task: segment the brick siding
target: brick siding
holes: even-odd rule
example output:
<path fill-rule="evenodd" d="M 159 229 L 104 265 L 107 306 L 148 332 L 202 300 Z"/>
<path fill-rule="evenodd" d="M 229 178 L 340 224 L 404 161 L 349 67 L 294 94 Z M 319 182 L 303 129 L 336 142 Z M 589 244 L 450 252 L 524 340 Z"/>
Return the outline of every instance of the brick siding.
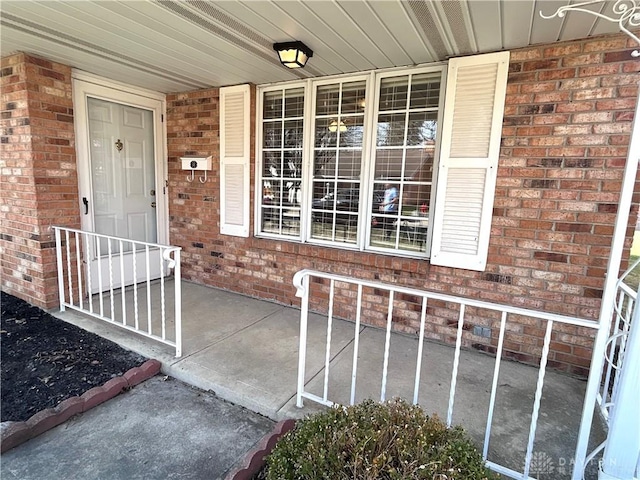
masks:
<path fill-rule="evenodd" d="M 299 305 L 291 280 L 295 271 L 308 268 L 597 320 L 637 95 L 640 63 L 630 57 L 631 43 L 623 34 L 512 51 L 502 143 L 488 263 L 484 273 L 434 266 L 425 261 L 275 240 L 220 236 L 218 88 L 167 95 L 167 129 L 169 188 L 170 242 L 182 246 L 184 279 L 288 305 Z M 2 114 L 1 207 L 2 289 L 48 309 L 57 303 L 55 252 L 50 224 L 78 227 L 80 223 L 71 91 L 70 68 L 24 54 L 2 58 Z M 556 325 L 552 336 L 550 366 L 583 376 L 589 363 L 593 332 L 583 328 Z M 506 357 L 535 364 L 540 354 L 545 323 L 529 318 L 512 318 L 505 339 Z M 494 353 L 500 319 L 489 312 L 469 308 L 463 338 L 464 346 Z M 458 313 L 448 305 L 430 301 L 426 337 L 451 344 L 455 337 Z M 396 330 L 412 334 L 418 330 L 420 307 L 418 299 L 400 295 L 393 320 Z M 180 155 L 214 155 L 214 167 L 206 184 L 188 182 L 179 160 Z M 379 292 L 365 292 L 366 322 L 383 326 L 386 317 Z M 354 313 L 353 291 L 338 288 L 336 314 L 347 317 Z M 630 218 L 625 255 L 630 245 L 637 216 L 635 205 Z M 491 327 L 492 338 L 474 336 L 472 325 Z M 311 285 L 320 300 L 327 298 L 327 285 L 318 281 Z M 251 184 L 253 198 L 255 160 L 252 156 Z M 253 88 L 251 112 L 255 119 L 255 92 Z M 255 124 L 252 120 L 252 155 L 254 151 Z"/>
<path fill-rule="evenodd" d="M 218 129 L 218 89 L 213 89 L 168 95 L 168 120 L 170 223 L 171 243 L 183 246 L 183 274 L 185 279 L 289 305 L 299 305 L 292 284 L 293 273 L 305 267 L 314 269 L 590 319 L 598 317 L 605 275 L 637 95 L 639 62 L 630 56 L 632 45 L 621 35 L 512 50 L 489 258 L 485 273 L 432 266 L 430 262 L 266 239 L 230 237 L 219 234 Z M 559 325 L 554 327 L 549 363 L 554 368 L 579 375 L 587 374 L 593 337 L 588 329 Z M 516 318 L 509 323 L 505 340 L 505 357 L 529 363 L 538 363 L 545 323 L 529 318 Z M 492 353 L 496 350 L 499 318 L 486 311 L 467 311 L 469 322 L 462 337 L 465 346 Z M 454 342 L 458 314 L 448 306 L 435 303 L 429 305 L 426 337 L 448 343 Z M 207 184 L 186 182 L 186 173 L 179 169 L 179 157 L 188 154 L 214 155 L 214 169 Z M 419 302 L 415 299 L 400 298 L 394 320 L 396 330 L 414 334 L 419 329 Z M 364 317 L 370 323 L 383 326 L 386 316 L 374 291 L 364 295 L 367 308 Z M 344 291 L 337 293 L 336 315 L 353 317 L 353 292 Z M 492 339 L 474 336 L 472 325 L 491 327 Z M 627 256 L 637 212 L 634 207 L 626 244 Z M 326 297 L 326 284 L 314 285 L 317 295 Z M 252 190 L 255 161 L 252 157 Z"/>
<path fill-rule="evenodd" d="M 51 224 L 79 227 L 77 183 L 71 81 L 71 71 L 69 67 L 21 53 L 3 58 L 1 64 L 2 92 L 0 121 L 2 156 L 0 163 L 0 196 L 1 200 L 0 215 L 1 227 L 0 238 L 2 278 L 2 289 L 40 307 L 52 309 L 58 302 L 55 245 Z"/>

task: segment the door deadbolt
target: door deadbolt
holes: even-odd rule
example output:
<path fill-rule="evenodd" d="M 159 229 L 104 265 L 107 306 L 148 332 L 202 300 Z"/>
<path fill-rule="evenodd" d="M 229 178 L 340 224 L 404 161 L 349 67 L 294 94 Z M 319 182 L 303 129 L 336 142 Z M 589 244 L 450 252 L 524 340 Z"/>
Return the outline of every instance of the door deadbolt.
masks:
<path fill-rule="evenodd" d="M 155 189 L 151 189 L 153 190 L 150 190 L 150 194 L 151 196 L 155 196 L 156 194 L 156 193 Z"/>

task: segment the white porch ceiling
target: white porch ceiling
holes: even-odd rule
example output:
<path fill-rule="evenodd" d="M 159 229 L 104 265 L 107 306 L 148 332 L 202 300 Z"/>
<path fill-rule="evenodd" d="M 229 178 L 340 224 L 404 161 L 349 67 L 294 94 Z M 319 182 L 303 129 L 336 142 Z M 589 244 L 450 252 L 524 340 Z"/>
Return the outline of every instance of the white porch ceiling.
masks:
<path fill-rule="evenodd" d="M 529 45 L 581 38 L 620 31 L 618 25 L 587 14 L 572 11 L 564 18 L 542 19 L 539 12 L 551 15 L 560 7 L 574 2 L 567 0 L 450 0 L 442 1 L 406 0 L 183 0 L 106 0 L 61 1 L 3 0 L 0 4 L 0 52 L 2 56 L 18 51 L 28 52 L 101 76 L 164 93 L 251 82 L 257 84 L 365 70 L 434 62 L 453 56 L 517 48 Z M 273 42 L 301 40 L 315 52 L 305 69 L 289 70 L 281 66 L 272 47 Z M 585 8 L 611 15 L 615 0 L 608 0 Z"/>

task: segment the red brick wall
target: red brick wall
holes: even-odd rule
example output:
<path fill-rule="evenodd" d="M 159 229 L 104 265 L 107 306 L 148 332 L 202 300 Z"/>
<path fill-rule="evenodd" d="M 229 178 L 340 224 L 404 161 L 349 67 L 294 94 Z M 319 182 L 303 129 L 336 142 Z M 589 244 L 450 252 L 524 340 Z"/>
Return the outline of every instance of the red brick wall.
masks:
<path fill-rule="evenodd" d="M 485 273 L 432 266 L 429 262 L 265 239 L 232 237 L 219 234 L 218 129 L 218 93 L 216 89 L 168 95 L 168 125 L 171 243 L 183 246 L 183 276 L 189 280 L 287 304 L 297 304 L 291 276 L 302 267 L 394 283 L 590 319 L 597 319 L 638 88 L 639 62 L 630 56 L 632 47 L 625 36 L 620 35 L 512 51 L 501 155 L 488 264 Z M 592 334 L 588 329 L 558 326 L 554 330 L 550 363 L 553 367 L 582 375 L 589 363 Z M 510 323 L 505 341 L 505 356 L 527 362 L 536 362 L 540 354 L 545 324 L 533 319 L 522 319 Z M 496 348 L 499 319 L 485 312 L 468 312 L 472 320 L 464 336 L 464 345 L 491 352 Z M 187 183 L 185 172 L 179 169 L 179 157 L 186 154 L 214 154 L 214 169 L 207 184 Z M 445 305 L 430 305 L 427 337 L 447 342 L 454 338 L 457 318 Z M 394 327 L 414 334 L 418 329 L 415 299 L 402 298 L 405 309 L 394 316 Z M 491 340 L 472 335 L 471 324 L 493 327 Z M 382 324 L 384 317 L 372 307 L 366 318 L 374 324 Z M 353 300 L 346 300 L 340 308 L 346 314 L 353 310 Z M 628 250 L 637 213 L 634 208 L 629 229 Z"/>
<path fill-rule="evenodd" d="M 294 273 L 304 267 L 593 319 L 597 318 L 638 86 L 639 62 L 630 58 L 631 44 L 623 35 L 513 50 L 488 266 L 485 273 L 431 266 L 429 262 L 279 241 L 219 235 L 218 92 L 216 88 L 167 96 L 171 243 L 183 246 L 183 271 L 186 279 L 286 304 L 298 304 L 291 281 Z M 57 303 L 54 244 L 50 224 L 79 227 L 76 166 L 74 147 L 70 68 L 21 53 L 2 59 L 2 151 L 0 187 L 1 207 L 2 289 L 48 309 Z M 590 354 L 591 332 L 581 328 L 555 327 L 550 362 L 555 367 L 583 375 Z M 525 318 L 509 324 L 505 356 L 534 363 L 540 353 L 544 323 Z M 464 345 L 491 352 L 495 350 L 498 318 L 486 312 L 468 311 L 469 329 L 464 332 Z M 430 304 L 427 337 L 450 343 L 455 333 L 456 315 L 449 307 L 435 303 Z M 216 160 L 207 184 L 186 182 L 186 173 L 179 168 L 179 157 L 186 154 L 213 154 Z M 417 299 L 402 297 L 393 322 L 398 330 L 413 333 L 417 330 Z M 373 291 L 367 319 L 377 325 L 385 320 L 375 306 Z M 492 339 L 473 336 L 471 325 L 492 327 Z M 353 312 L 352 300 L 339 298 L 338 313 L 347 315 Z M 630 243 L 637 212 L 632 211 L 627 247 Z M 327 286 L 315 284 L 322 295 Z"/>
<path fill-rule="evenodd" d="M 55 247 L 51 225 L 79 226 L 77 198 L 78 194 L 74 139 L 73 110 L 71 88 L 71 68 L 25 54 L 16 54 L 2 59 L 1 67 L 2 87 L 1 109 L 2 153 L 0 178 L 1 218 L 0 244 L 2 251 L 2 290 L 24 299 L 37 306 L 52 309 L 58 302 Z"/>

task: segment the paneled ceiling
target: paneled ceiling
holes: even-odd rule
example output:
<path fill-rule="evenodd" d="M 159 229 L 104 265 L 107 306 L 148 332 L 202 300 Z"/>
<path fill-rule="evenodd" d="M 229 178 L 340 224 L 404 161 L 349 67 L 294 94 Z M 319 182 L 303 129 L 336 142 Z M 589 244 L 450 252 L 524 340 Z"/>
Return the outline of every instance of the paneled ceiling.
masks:
<path fill-rule="evenodd" d="M 18 51 L 31 53 L 115 80 L 165 93 L 250 82 L 257 84 L 381 68 L 427 63 L 446 59 L 451 56 L 516 48 L 528 45 L 580 38 L 619 31 L 618 25 L 585 13 L 571 12 L 563 18 L 543 19 L 540 12 L 551 15 L 560 7 L 572 3 L 567 0 L 451 0 L 441 1 L 407 0 L 184 0 L 108 0 L 57 1 L 3 0 L 0 4 L 0 52 L 2 56 Z M 273 42 L 301 40 L 314 50 L 314 54 L 305 69 L 289 70 L 281 66 L 272 48 Z M 608 0 L 584 7 L 609 15 L 616 1 Z"/>

